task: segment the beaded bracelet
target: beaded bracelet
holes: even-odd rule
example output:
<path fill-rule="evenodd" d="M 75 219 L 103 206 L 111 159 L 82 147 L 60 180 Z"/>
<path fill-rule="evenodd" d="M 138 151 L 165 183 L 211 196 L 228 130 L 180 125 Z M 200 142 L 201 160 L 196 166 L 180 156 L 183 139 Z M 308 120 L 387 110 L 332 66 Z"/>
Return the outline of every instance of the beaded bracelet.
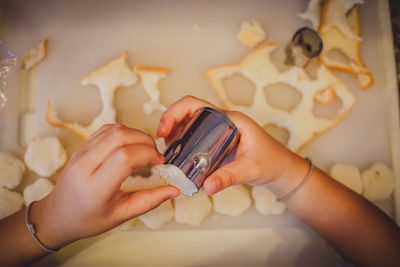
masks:
<path fill-rule="evenodd" d="M 41 248 L 47 252 L 52 253 L 57 252 L 57 250 L 53 250 L 47 247 L 42 243 L 39 240 L 36 236 L 37 232 L 34 224 L 30 222 L 29 218 L 29 214 L 31 209 L 31 207 L 35 202 L 36 201 L 32 201 L 28 206 L 25 213 L 25 218 L 26 226 L 29 232 L 33 239 Z"/>
<path fill-rule="evenodd" d="M 313 163 L 311 159 L 307 157 L 307 158 L 304 159 L 309 163 L 309 167 L 308 171 L 306 175 L 300 184 L 296 187 L 290 192 L 287 195 L 277 199 L 279 201 L 285 201 L 292 197 L 300 188 L 304 186 L 304 184 L 308 181 L 311 176 L 313 169 Z"/>

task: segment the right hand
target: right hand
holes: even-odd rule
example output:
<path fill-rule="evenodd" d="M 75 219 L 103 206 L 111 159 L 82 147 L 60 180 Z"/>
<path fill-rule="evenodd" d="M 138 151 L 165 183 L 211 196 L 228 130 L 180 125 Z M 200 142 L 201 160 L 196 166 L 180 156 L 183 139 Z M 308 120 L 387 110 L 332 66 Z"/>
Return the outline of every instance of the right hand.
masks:
<path fill-rule="evenodd" d="M 303 168 L 307 168 L 307 163 L 273 138 L 261 127 L 251 119 L 245 115 L 239 112 L 233 111 L 220 110 L 208 102 L 191 96 L 186 96 L 173 104 L 163 113 L 157 131 L 157 136 L 165 138 L 167 146 L 171 139 L 194 115 L 197 110 L 202 107 L 210 107 L 218 109 L 228 116 L 237 127 L 240 135 L 240 140 L 236 150 L 234 160 L 220 167 L 205 180 L 203 187 L 207 194 L 214 194 L 230 186 L 238 184 L 252 184 L 254 185 L 267 184 L 281 178 L 286 178 L 298 172 L 304 172 Z"/>

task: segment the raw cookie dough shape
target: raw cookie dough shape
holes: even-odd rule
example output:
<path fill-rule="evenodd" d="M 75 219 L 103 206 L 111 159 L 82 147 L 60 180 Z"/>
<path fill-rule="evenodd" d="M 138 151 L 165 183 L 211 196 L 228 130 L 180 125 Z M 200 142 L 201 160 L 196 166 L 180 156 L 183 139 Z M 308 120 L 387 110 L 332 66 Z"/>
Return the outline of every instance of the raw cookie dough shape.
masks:
<path fill-rule="evenodd" d="M 46 115 L 46 119 L 49 124 L 55 127 L 60 127 L 68 129 L 86 139 L 94 132 L 104 124 L 116 122 L 116 113 L 114 105 L 114 94 L 117 88 L 131 86 L 138 82 L 138 74 L 144 87 L 151 100 L 143 105 L 144 111 L 149 114 L 156 110 L 164 111 L 167 108 L 160 103 L 158 83 L 161 79 L 165 78 L 170 69 L 165 68 L 144 66 L 135 66 L 135 71 L 133 71 L 127 62 L 128 52 L 126 51 L 119 56 L 108 63 L 90 73 L 82 78 L 78 82 L 82 85 L 96 85 L 99 89 L 100 95 L 103 106 L 101 113 L 95 118 L 89 126 L 83 126 L 78 123 L 71 123 L 62 121 L 58 116 L 56 110 L 53 109 L 50 99 L 49 101 Z"/>
<path fill-rule="evenodd" d="M 360 0 L 327 0 L 321 11 L 320 23 L 318 31 L 323 41 L 324 46 L 320 56 L 321 61 L 330 68 L 346 72 L 356 74 L 360 85 L 362 89 L 366 89 L 373 84 L 373 77 L 371 73 L 366 67 L 361 57 L 360 52 L 361 39 L 360 34 L 360 22 L 359 7 L 358 5 L 364 2 Z M 342 62 L 329 57 L 329 53 L 336 50 L 340 51 L 350 62 Z"/>
<path fill-rule="evenodd" d="M 348 113 L 354 104 L 354 96 L 345 86 L 342 82 L 338 79 L 323 65 L 319 67 L 316 79 L 311 79 L 302 68 L 296 67 L 292 67 L 285 72 L 279 72 L 277 68 L 271 60 L 271 53 L 276 47 L 276 43 L 271 43 L 259 47 L 251 52 L 236 64 L 228 64 L 210 68 L 206 70 L 206 75 L 211 85 L 223 103 L 225 108 L 241 111 L 249 116 L 262 126 L 272 123 L 280 127 L 288 129 L 290 136 L 288 143 L 288 147 L 296 152 L 316 135 L 331 128 L 340 122 Z M 256 87 L 256 92 L 254 96 L 254 102 L 250 107 L 246 107 L 232 104 L 228 99 L 223 86 L 223 80 L 235 74 L 241 74 L 253 82 Z M 269 105 L 265 99 L 263 89 L 265 86 L 279 83 L 286 83 L 291 86 L 296 88 L 302 95 L 301 100 L 291 112 L 284 111 L 275 109 Z M 342 102 L 342 106 L 337 112 L 336 117 L 331 119 L 319 118 L 313 114 L 314 98 L 315 94 L 330 87 Z"/>

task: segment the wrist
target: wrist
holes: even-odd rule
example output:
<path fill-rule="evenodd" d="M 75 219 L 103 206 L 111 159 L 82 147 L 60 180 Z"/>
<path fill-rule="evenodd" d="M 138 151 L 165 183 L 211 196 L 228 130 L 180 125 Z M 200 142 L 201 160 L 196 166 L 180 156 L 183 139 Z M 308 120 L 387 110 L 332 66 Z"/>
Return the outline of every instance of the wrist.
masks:
<path fill-rule="evenodd" d="M 309 164 L 306 160 L 294 153 L 291 153 L 284 162 L 280 164 L 282 172 L 277 178 L 267 184 L 267 187 L 279 198 L 285 196 L 295 188 L 301 183 L 309 168 Z"/>
<path fill-rule="evenodd" d="M 64 228 L 63 230 L 58 221 L 58 220 L 63 218 L 54 214 L 51 210 L 51 204 L 48 198 L 45 198 L 34 203 L 31 207 L 30 214 L 30 222 L 34 224 L 36 231 L 36 236 L 41 243 L 48 248 L 53 250 L 57 250 L 69 243 L 74 241 L 67 237 Z"/>

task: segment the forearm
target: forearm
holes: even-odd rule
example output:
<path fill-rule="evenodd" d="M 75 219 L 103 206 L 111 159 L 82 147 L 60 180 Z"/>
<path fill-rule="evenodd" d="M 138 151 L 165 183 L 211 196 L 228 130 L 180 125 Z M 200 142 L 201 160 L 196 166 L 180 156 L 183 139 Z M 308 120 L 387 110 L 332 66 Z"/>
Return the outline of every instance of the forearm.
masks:
<path fill-rule="evenodd" d="M 339 250 L 344 256 L 363 266 L 395 266 L 400 264 L 400 231 L 397 225 L 386 215 L 372 204 L 352 191 L 339 184 L 315 167 L 310 178 L 306 184 L 294 195 L 287 202 L 288 208 Z M 307 172 L 308 163 L 298 157 L 293 157 L 292 162 L 292 172 L 270 184 L 270 188 L 279 196 L 284 196 L 299 184 Z"/>
<path fill-rule="evenodd" d="M 25 224 L 25 215 L 26 207 L 18 212 L 0 221 L 0 260 L 1 264 L 5 266 L 21 266 L 26 265 L 37 259 L 46 255 L 47 253 L 36 244 L 30 235 Z"/>

